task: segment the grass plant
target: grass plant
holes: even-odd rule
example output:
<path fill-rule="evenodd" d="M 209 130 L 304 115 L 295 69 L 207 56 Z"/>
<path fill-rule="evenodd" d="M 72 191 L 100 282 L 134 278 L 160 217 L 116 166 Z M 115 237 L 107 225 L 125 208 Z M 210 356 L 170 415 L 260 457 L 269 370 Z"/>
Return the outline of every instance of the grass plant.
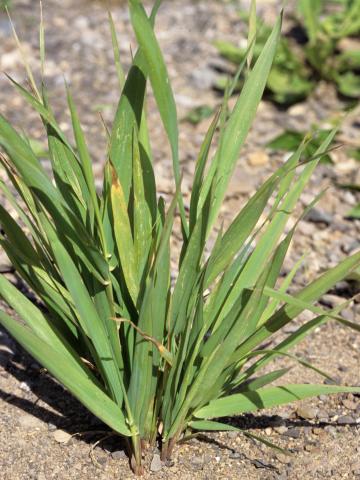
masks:
<path fill-rule="evenodd" d="M 37 296 L 35 304 L 2 274 L 0 278 L 0 296 L 16 313 L 15 317 L 1 310 L 0 324 L 84 405 L 115 432 L 128 439 L 132 469 L 138 474 L 143 473 L 143 451 L 159 442 L 164 460 L 170 457 L 176 443 L 187 433 L 202 430 L 236 430 L 226 418 L 322 394 L 360 391 L 358 387 L 280 383 L 289 368 L 262 369 L 281 355 L 327 376 L 311 364 L 290 354 L 288 350 L 329 319 L 359 330 L 359 326 L 338 315 L 344 305 L 328 311 L 315 304 L 318 298 L 360 265 L 360 252 L 353 254 L 292 295 L 286 293 L 299 265 L 279 282 L 282 265 L 301 215 L 292 227 L 287 226 L 299 198 L 322 156 L 327 154 L 337 129 L 331 130 L 311 157 L 302 158 L 311 137 L 306 137 L 291 156 L 250 198 L 226 231 L 218 227 L 220 210 L 228 185 L 263 94 L 280 38 L 282 17 L 281 13 L 253 67 L 251 61 L 252 40 L 249 44 L 248 67 L 245 61 L 239 69 L 248 68 L 245 84 L 231 112 L 226 102 L 235 85 L 228 87 L 222 107 L 215 116 L 198 155 L 189 203 L 182 194 L 176 107 L 165 63 L 154 32 L 154 23 L 161 0 L 156 0 L 149 17 L 139 0 L 129 0 L 129 11 L 139 47 L 126 76 L 122 70 L 114 24 L 110 19 L 115 59 L 119 80 L 120 98 L 109 137 L 102 192 L 96 191 L 90 155 L 69 86 L 66 91 L 75 142 L 74 146 L 58 125 L 50 105 L 44 77 L 38 86 L 28 64 L 29 90 L 10 78 L 16 90 L 39 114 L 46 133 L 53 178 L 48 176 L 25 134 L 19 132 L 1 115 L 0 120 L 1 163 L 9 181 L 0 184 L 0 188 L 15 214 L 0 205 L 1 243 L 20 277 Z M 150 83 L 171 149 L 174 177 L 174 197 L 169 206 L 157 193 L 146 113 L 146 89 Z M 278 342 L 275 334 L 305 310 L 312 312 L 315 317 Z M 181 220 L 182 251 L 170 251 L 170 240 L 176 216 Z M 40 46 L 42 66 L 45 61 L 44 27 L 41 21 Z M 178 269 L 172 282 L 170 259 L 178 255 Z M 216 131 L 219 137 L 213 158 L 208 154 Z M 208 239 L 215 234 L 217 238 L 211 251 L 207 251 Z"/>

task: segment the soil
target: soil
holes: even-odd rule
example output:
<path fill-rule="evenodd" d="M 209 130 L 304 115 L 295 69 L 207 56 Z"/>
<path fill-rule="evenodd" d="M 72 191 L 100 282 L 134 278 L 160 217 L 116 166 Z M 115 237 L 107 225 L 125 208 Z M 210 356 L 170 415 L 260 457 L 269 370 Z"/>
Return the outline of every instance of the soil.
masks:
<path fill-rule="evenodd" d="M 351 395 L 337 395 L 305 401 L 252 415 L 229 419 L 234 424 L 289 450 L 289 457 L 236 433 L 203 434 L 180 445 L 175 449 L 172 461 L 165 465 L 158 462 L 158 452 L 152 452 L 146 460 L 148 467 L 144 478 L 175 479 L 292 479 L 360 479 L 360 397 Z M 0 330 L 0 478 L 6 480 L 97 479 L 102 480 L 133 478 L 122 439 L 110 437 L 106 427 L 89 413 L 10 338 L 5 331 Z M 116 77 L 104 3 L 87 0 L 45 0 L 44 13 L 47 32 L 47 61 L 46 74 L 55 112 L 66 132 L 70 130 L 63 85 L 64 76 L 71 85 L 93 156 L 95 173 L 100 182 L 106 139 L 98 111 L 107 123 L 111 124 L 118 96 Z M 246 28 L 238 14 L 238 2 L 173 0 L 164 3 L 158 15 L 157 34 L 165 55 L 181 119 L 195 106 L 205 105 L 216 106 L 221 100 L 212 88 L 219 68 L 230 68 L 218 55 L 211 43 L 218 38 L 242 42 L 246 36 Z M 358 163 L 348 154 L 348 148 L 360 146 L 359 108 L 352 111 L 344 121 L 338 139 L 342 146 L 331 154 L 334 165 L 320 165 L 303 196 L 299 210 L 324 188 L 328 188 L 312 215 L 300 224 L 284 269 L 284 274 L 303 253 L 308 252 L 304 266 L 295 277 L 294 289 L 300 288 L 325 269 L 359 248 L 360 221 L 347 218 L 347 212 L 360 200 L 355 193 L 337 188 L 342 183 L 360 183 Z M 282 111 L 265 99 L 260 105 L 257 118 L 244 148 L 222 211 L 223 221 L 227 224 L 261 182 L 285 159 L 283 154 L 270 151 L 265 144 L 285 128 L 303 131 L 315 124 L 326 126 L 345 106 L 330 85 L 320 83 L 309 100 Z M 328 323 L 315 330 L 293 353 L 312 362 L 342 384 L 360 385 L 360 336 L 338 324 Z M 37 29 L 39 13 L 32 0 L 12 0 L 12 16 L 35 74 L 39 76 L 38 37 Z M 0 80 L 0 112 L 35 139 L 44 140 L 38 119 L 24 104 L 3 76 Z M 169 152 L 159 118 L 150 98 L 149 115 L 159 190 L 168 200 L 174 190 Z M 194 126 L 182 120 L 180 127 L 181 162 L 184 173 L 183 189 L 188 201 L 196 155 L 210 120 L 205 120 Z M 0 68 L 23 83 L 25 74 L 5 16 L 0 12 Z M 130 57 L 130 45 L 134 45 L 127 10 L 120 2 L 113 2 L 112 9 L 121 41 L 121 53 L 126 67 Z M 324 305 L 335 305 L 356 293 L 357 285 L 348 281 L 339 284 L 321 300 Z M 293 365 L 285 380 L 296 382 L 324 382 L 315 372 L 281 359 L 277 365 Z M 258 1 L 262 14 L 270 24 L 276 16 L 276 1 Z M 360 304 L 355 302 L 341 314 L 346 318 L 359 323 Z M 291 27 L 291 13 L 294 2 L 289 2 L 284 29 Z M 310 318 L 307 313 L 296 320 L 297 325 Z M 0 258 L 1 270 L 6 271 L 6 259 Z M 7 277 L 16 282 L 12 272 Z M 241 1 L 244 10 L 249 2 Z"/>

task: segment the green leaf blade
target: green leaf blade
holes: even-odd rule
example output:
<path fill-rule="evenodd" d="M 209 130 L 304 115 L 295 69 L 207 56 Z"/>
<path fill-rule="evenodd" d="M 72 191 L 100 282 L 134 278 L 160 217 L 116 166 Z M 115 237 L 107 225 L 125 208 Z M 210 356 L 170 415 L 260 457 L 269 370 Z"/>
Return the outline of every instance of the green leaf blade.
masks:
<path fill-rule="evenodd" d="M 207 419 L 240 414 L 268 408 L 288 403 L 323 394 L 348 393 L 360 393 L 360 387 L 353 387 L 325 385 L 312 385 L 308 384 L 290 385 L 292 384 L 279 387 L 267 387 L 256 390 L 252 392 L 245 392 L 241 394 L 236 394 L 210 402 L 208 406 L 203 407 L 194 413 L 194 417 Z"/>

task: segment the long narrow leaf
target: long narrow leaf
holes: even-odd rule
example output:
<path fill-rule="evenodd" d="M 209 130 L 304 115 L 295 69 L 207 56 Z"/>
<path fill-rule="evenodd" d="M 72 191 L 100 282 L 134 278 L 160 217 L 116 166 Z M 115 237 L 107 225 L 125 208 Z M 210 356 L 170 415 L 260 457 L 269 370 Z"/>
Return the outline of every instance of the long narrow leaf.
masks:
<path fill-rule="evenodd" d="M 208 406 L 202 408 L 193 413 L 196 418 L 214 418 L 232 415 L 236 415 L 247 412 L 264 409 L 323 394 L 346 393 L 360 393 L 360 387 L 333 386 L 331 385 L 312 385 L 306 384 L 300 385 L 290 385 L 292 384 L 278 387 L 268 387 L 249 392 L 239 393 L 210 402 Z"/>

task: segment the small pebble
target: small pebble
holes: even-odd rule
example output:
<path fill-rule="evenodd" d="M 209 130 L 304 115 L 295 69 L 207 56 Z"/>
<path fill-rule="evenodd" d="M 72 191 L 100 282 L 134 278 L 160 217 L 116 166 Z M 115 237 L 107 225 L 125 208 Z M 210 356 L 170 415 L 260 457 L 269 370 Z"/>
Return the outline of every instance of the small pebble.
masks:
<path fill-rule="evenodd" d="M 213 69 L 206 67 L 201 69 L 195 70 L 191 73 L 191 77 L 190 78 L 193 84 L 196 88 L 205 89 L 210 89 L 213 85 L 216 79 L 216 74 L 215 74 Z"/>
<path fill-rule="evenodd" d="M 303 419 L 313 419 L 317 416 L 318 410 L 315 408 L 304 406 L 300 407 L 299 407 L 296 412 L 299 417 Z"/>
<path fill-rule="evenodd" d="M 191 466 L 196 470 L 203 470 L 204 466 L 204 459 L 205 458 L 201 457 L 194 456 L 191 460 Z"/>
<path fill-rule="evenodd" d="M 154 454 L 154 455 L 151 462 L 150 469 L 153 472 L 159 472 L 162 468 L 163 465 L 159 454 Z"/>
<path fill-rule="evenodd" d="M 325 294 L 327 295 L 323 295 L 320 301 L 320 303 L 331 308 L 340 304 L 343 302 L 343 298 L 336 295 L 330 294 Z"/>
<path fill-rule="evenodd" d="M 57 429 L 56 425 L 52 424 L 53 423 L 48 423 L 48 431 L 53 432 L 56 430 L 57 430 Z"/>
<path fill-rule="evenodd" d="M 243 456 L 238 452 L 234 451 L 229 454 L 229 458 L 234 459 L 239 459 Z"/>
<path fill-rule="evenodd" d="M 287 432 L 288 428 L 286 426 L 282 425 L 283 426 L 275 427 L 274 428 L 274 429 L 276 432 L 280 434 L 285 434 L 283 433 Z"/>
<path fill-rule="evenodd" d="M 344 407 L 350 410 L 356 410 L 357 408 L 357 403 L 352 400 L 348 399 L 344 399 L 343 401 L 342 399 L 342 405 L 343 403 Z"/>
<path fill-rule="evenodd" d="M 318 419 L 323 421 L 328 419 L 329 417 L 328 412 L 325 410 L 318 410 L 317 415 L 317 417 Z"/>
<path fill-rule="evenodd" d="M 340 312 L 340 314 L 345 320 L 352 321 L 354 320 L 354 312 L 350 309 L 345 309 Z"/>
<path fill-rule="evenodd" d="M 59 429 L 53 432 L 54 439 L 59 443 L 62 444 L 68 444 L 71 438 L 71 436 L 68 432 Z"/>
<path fill-rule="evenodd" d="M 312 208 L 307 214 L 304 219 L 309 222 L 314 223 L 322 223 L 326 225 L 330 225 L 332 223 L 333 219 L 331 215 L 326 212 L 316 208 Z"/>
<path fill-rule="evenodd" d="M 281 463 L 286 464 L 290 464 L 291 462 L 291 457 L 280 452 L 276 452 L 275 457 L 276 455 L 277 460 Z"/>
<path fill-rule="evenodd" d="M 297 428 L 291 428 L 287 430 L 283 435 L 291 438 L 298 439 L 300 436 L 300 430 Z"/>
<path fill-rule="evenodd" d="M 114 460 L 118 460 L 126 458 L 126 453 L 122 450 L 119 450 L 111 452 L 111 456 Z"/>
<path fill-rule="evenodd" d="M 348 415 L 343 415 L 345 416 L 340 416 L 337 421 L 337 424 L 340 425 L 345 425 L 349 424 L 352 425 L 356 423 L 356 420 L 350 416 Z"/>
<path fill-rule="evenodd" d="M 103 451 L 99 454 L 95 456 L 96 460 L 100 465 L 105 466 L 108 460 L 108 456 L 106 455 L 104 451 Z"/>
<path fill-rule="evenodd" d="M 354 241 L 353 241 L 349 244 L 344 245 L 343 248 L 344 253 L 349 254 L 355 250 L 357 250 L 360 246 L 360 241 L 356 240 Z"/>
<path fill-rule="evenodd" d="M 248 161 L 251 166 L 261 166 L 266 165 L 269 161 L 269 155 L 264 151 L 258 151 L 251 153 L 248 157 Z"/>
<path fill-rule="evenodd" d="M 296 104 L 290 107 L 289 108 L 287 114 L 288 112 L 288 115 L 297 117 L 298 116 L 303 117 L 301 116 L 306 116 L 307 112 L 308 112 L 308 108 L 307 104 L 303 103 L 296 103 Z"/>
<path fill-rule="evenodd" d="M 28 393 L 31 392 L 31 389 L 29 385 L 25 382 L 21 382 L 19 386 L 19 388 L 23 391 Z"/>
<path fill-rule="evenodd" d="M 298 330 L 298 326 L 290 323 L 284 327 L 283 331 L 288 334 L 294 333 Z"/>

